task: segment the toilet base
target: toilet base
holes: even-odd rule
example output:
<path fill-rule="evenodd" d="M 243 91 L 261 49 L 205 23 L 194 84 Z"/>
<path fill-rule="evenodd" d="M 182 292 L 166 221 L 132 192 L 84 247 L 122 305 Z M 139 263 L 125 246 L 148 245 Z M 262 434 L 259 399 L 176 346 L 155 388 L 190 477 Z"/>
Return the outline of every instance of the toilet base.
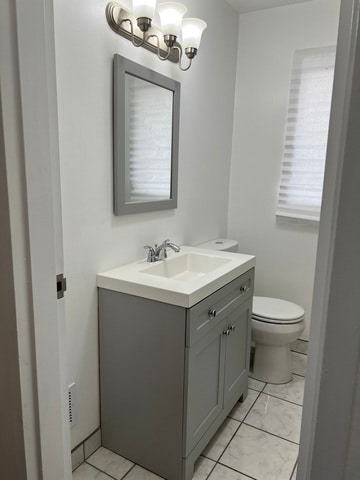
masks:
<path fill-rule="evenodd" d="M 255 352 L 252 377 L 257 380 L 268 383 L 279 384 L 289 383 L 292 380 L 293 376 L 291 372 L 290 357 L 290 352 L 289 345 L 284 345 L 280 346 L 255 344 Z"/>

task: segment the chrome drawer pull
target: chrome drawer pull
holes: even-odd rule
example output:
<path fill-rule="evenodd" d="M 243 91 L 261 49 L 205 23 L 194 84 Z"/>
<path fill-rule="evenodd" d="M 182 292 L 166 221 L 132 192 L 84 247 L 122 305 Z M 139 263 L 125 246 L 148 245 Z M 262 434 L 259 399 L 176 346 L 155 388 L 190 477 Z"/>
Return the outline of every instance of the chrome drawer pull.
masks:
<path fill-rule="evenodd" d="M 231 331 L 229 329 L 228 327 L 228 329 L 223 331 L 223 335 L 228 335 L 226 336 L 230 335 Z"/>
<path fill-rule="evenodd" d="M 217 311 L 214 309 L 210 309 L 208 312 L 209 318 L 215 318 L 217 314 Z"/>
<path fill-rule="evenodd" d="M 242 285 L 240 288 L 240 293 L 242 294 L 246 293 L 249 289 L 250 287 L 246 285 Z"/>
<path fill-rule="evenodd" d="M 228 329 L 231 333 L 232 332 L 236 329 L 236 325 L 235 324 L 233 325 L 228 327 Z"/>

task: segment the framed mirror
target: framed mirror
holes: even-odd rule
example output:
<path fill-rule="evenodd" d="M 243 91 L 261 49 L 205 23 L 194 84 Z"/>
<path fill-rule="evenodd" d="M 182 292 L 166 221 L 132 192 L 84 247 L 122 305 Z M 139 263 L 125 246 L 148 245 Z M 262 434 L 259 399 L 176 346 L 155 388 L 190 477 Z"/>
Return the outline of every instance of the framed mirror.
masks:
<path fill-rule="evenodd" d="M 177 208 L 177 203 L 179 124 L 180 83 L 134 62 L 115 54 L 114 60 L 114 215 L 130 214 Z"/>

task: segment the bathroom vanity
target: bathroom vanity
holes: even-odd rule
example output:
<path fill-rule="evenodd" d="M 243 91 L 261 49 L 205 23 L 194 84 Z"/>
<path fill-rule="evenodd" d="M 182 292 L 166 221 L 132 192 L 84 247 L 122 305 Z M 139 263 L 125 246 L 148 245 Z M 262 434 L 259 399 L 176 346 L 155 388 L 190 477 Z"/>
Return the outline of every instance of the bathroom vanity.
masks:
<path fill-rule="evenodd" d="M 203 267 L 192 254 L 196 249 L 185 252 L 187 264 L 185 275 L 186 281 L 171 269 L 171 259 L 162 262 L 161 272 L 151 271 L 155 279 L 147 279 L 149 265 L 138 261 L 133 285 L 125 285 L 133 270 L 126 266 L 98 276 L 99 298 L 101 413 L 102 445 L 169 480 L 191 480 L 193 473 L 194 463 L 238 400 L 247 396 L 250 340 L 250 329 L 255 257 L 229 253 L 213 254 L 204 249 L 202 255 L 215 265 L 218 259 L 229 260 L 208 272 L 199 272 Z M 129 293 L 128 289 L 135 290 L 148 281 L 150 287 L 158 282 L 163 283 L 163 288 L 144 289 L 141 296 Z M 174 254 L 171 258 L 179 263 L 180 256 Z M 163 297 L 165 287 L 169 293 Z"/>

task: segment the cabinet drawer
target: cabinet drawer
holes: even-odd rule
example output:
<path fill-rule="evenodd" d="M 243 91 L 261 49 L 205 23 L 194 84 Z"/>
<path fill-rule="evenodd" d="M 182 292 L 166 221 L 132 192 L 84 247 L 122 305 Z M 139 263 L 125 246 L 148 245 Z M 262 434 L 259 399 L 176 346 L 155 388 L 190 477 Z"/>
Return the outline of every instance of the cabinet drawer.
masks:
<path fill-rule="evenodd" d="M 186 319 L 187 323 L 186 334 L 186 346 L 190 347 L 205 335 L 235 309 L 253 295 L 254 270 L 253 268 L 239 277 L 215 292 L 211 295 L 189 309 L 187 311 Z"/>

